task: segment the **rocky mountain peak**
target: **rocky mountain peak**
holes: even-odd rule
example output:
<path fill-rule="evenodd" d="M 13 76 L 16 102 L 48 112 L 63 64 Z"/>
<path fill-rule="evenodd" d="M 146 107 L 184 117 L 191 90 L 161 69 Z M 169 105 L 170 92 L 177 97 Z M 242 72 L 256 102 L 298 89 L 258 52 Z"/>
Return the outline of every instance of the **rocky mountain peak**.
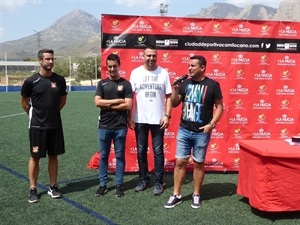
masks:
<path fill-rule="evenodd" d="M 44 36 L 48 38 L 52 39 L 52 41 L 59 42 L 65 40 L 68 38 L 72 37 L 72 39 L 82 40 L 86 40 L 86 38 L 95 35 L 100 32 L 100 20 L 98 20 L 93 16 L 87 13 L 80 9 L 77 9 L 59 19 L 52 25 L 48 28 L 41 32 L 41 36 Z"/>
<path fill-rule="evenodd" d="M 242 10 L 243 8 L 238 7 L 232 4 L 224 3 L 215 3 L 208 8 L 202 8 L 198 14 L 192 14 L 186 16 L 188 17 L 207 18 L 233 18 L 239 14 Z"/>
<path fill-rule="evenodd" d="M 300 21 L 300 0 L 283 0 L 280 4 L 276 14 L 273 19 L 275 20 L 284 21 Z"/>
<path fill-rule="evenodd" d="M 275 8 L 270 7 L 258 4 L 256 5 L 250 5 L 244 8 L 240 13 L 237 18 L 238 19 L 257 20 L 271 20 L 277 12 L 277 9 Z"/>
<path fill-rule="evenodd" d="M 100 44 L 86 48 L 85 45 L 89 44 L 89 38 L 98 37 L 98 42 L 101 43 L 101 39 L 97 36 L 100 32 L 100 20 L 80 9 L 76 9 L 55 21 L 51 26 L 42 31 L 36 33 L 36 34 L 13 41 L 9 41 L 1 44 L 1 54 L 6 52 L 9 58 L 21 60 L 27 57 L 35 57 L 38 49 L 46 47 L 55 49 L 55 54 L 63 56 L 73 55 L 83 57 L 91 55 L 99 55 L 99 48 Z"/>
<path fill-rule="evenodd" d="M 214 3 L 214 4 L 209 7 L 210 8 L 205 8 L 200 10 L 199 14 L 194 14 L 188 15 L 188 17 L 207 18 L 233 19 L 238 19 L 259 20 L 270 20 L 273 18 L 277 11 L 277 9 L 275 8 L 270 7 L 258 4 L 250 5 L 244 8 L 238 7 L 234 5 L 226 3 Z"/>

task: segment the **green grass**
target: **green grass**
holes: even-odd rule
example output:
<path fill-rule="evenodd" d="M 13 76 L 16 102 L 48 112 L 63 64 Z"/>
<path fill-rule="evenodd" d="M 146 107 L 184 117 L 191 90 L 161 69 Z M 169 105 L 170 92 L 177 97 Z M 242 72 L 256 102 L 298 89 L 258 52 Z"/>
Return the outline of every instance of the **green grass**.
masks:
<path fill-rule="evenodd" d="M 0 100 L 0 184 L 0 225 L 22 224 L 49 225 L 71 225 L 120 224 L 124 225 L 163 224 L 167 225 L 188 224 L 228 225 L 271 224 L 279 225 L 288 224 L 299 224 L 300 220 L 299 212 L 279 213 L 269 213 L 256 210 L 250 207 L 246 199 L 236 194 L 236 189 L 238 173 L 221 173 L 207 172 L 202 189 L 203 206 L 199 209 L 192 209 L 190 205 L 192 189 L 192 174 L 188 173 L 183 188 L 183 203 L 173 209 L 167 209 L 163 207 L 172 192 L 173 173 L 165 173 L 165 192 L 160 196 L 152 196 L 152 187 L 141 193 L 135 193 L 133 189 L 137 182 L 138 175 L 134 173 L 127 173 L 124 178 L 124 184 L 126 188 L 125 197 L 117 198 L 114 194 L 114 176 L 110 173 L 108 186 L 110 191 L 103 197 L 95 197 L 94 194 L 98 187 L 98 171 L 86 168 L 91 156 L 98 150 L 97 131 L 97 123 L 98 111 L 93 102 L 94 92 L 71 92 L 68 96 L 67 103 L 62 112 L 66 145 L 66 154 L 60 156 L 59 181 L 60 188 L 64 195 L 63 199 L 53 200 L 46 193 L 46 189 L 49 183 L 47 171 L 47 159 L 42 159 L 40 163 L 40 170 L 38 190 L 40 194 L 40 202 L 36 204 L 27 203 L 28 191 L 27 166 L 29 156 L 28 127 L 28 118 L 20 106 L 19 93 L 0 93 Z"/>

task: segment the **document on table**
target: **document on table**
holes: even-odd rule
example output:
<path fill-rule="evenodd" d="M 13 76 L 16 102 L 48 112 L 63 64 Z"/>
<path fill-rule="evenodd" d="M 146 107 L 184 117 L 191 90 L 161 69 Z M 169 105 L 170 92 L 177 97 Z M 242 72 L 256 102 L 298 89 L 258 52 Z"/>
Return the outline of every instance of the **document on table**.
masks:
<path fill-rule="evenodd" d="M 300 142 L 293 142 L 292 139 L 286 139 L 284 140 L 292 146 L 300 146 Z"/>

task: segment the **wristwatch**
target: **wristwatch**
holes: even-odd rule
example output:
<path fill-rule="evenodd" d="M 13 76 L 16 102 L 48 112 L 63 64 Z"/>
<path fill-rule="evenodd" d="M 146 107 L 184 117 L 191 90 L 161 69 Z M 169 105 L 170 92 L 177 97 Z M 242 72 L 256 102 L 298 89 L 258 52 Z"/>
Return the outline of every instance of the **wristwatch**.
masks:
<path fill-rule="evenodd" d="M 165 113 L 165 118 L 166 116 L 169 120 L 171 117 L 171 116 L 166 114 Z"/>
<path fill-rule="evenodd" d="M 210 122 L 209 125 L 213 128 L 215 128 L 215 124 L 214 124 Z"/>

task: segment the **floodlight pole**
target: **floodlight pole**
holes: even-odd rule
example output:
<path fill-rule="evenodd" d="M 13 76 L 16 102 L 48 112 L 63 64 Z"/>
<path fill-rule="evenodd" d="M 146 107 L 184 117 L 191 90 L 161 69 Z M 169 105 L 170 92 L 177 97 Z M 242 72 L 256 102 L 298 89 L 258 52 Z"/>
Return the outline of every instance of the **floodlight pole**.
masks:
<path fill-rule="evenodd" d="M 159 7 L 159 12 L 161 16 L 166 16 L 168 12 L 168 4 L 161 3 Z"/>
<path fill-rule="evenodd" d="M 71 82 L 72 68 L 71 60 L 71 56 L 69 56 L 69 92 L 71 92 Z"/>
<path fill-rule="evenodd" d="M 5 69 L 6 83 L 6 92 L 8 92 L 8 79 L 7 64 L 7 54 L 5 51 Z"/>
<path fill-rule="evenodd" d="M 95 57 L 95 78 L 97 81 L 97 57 Z"/>

